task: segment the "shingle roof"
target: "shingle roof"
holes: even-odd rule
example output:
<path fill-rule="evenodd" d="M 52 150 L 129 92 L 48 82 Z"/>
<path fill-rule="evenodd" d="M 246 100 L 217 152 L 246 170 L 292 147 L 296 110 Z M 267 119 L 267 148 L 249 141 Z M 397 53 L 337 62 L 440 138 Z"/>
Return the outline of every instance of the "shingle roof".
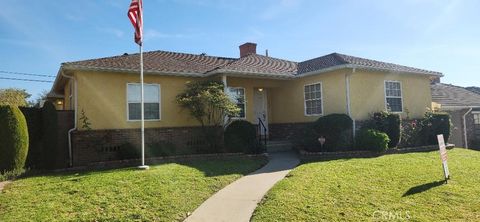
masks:
<path fill-rule="evenodd" d="M 448 84 L 437 83 L 437 84 L 431 84 L 432 101 L 440 104 L 444 107 L 480 107 L 480 95 L 470 91 L 462 87 Z"/>
<path fill-rule="evenodd" d="M 338 66 L 347 65 L 358 66 L 356 67 L 384 70 L 392 71 L 397 72 L 414 73 L 430 75 L 443 75 L 439 72 L 431 71 L 422 69 L 389 63 L 373 60 L 357 57 L 337 53 L 333 53 L 328 55 L 305 61 L 298 64 L 298 74 L 301 74 L 319 70 Z"/>
<path fill-rule="evenodd" d="M 219 68 L 216 72 L 220 72 L 227 73 L 231 72 L 236 73 L 236 72 L 243 73 L 264 74 L 283 76 L 288 77 L 292 77 L 296 74 L 297 70 L 297 63 L 295 62 L 274 58 L 260 55 L 256 54 L 251 54 L 241 58 L 223 67 Z"/>
<path fill-rule="evenodd" d="M 198 55 L 183 53 L 160 51 L 152 51 L 143 53 L 144 59 L 144 68 L 145 72 L 160 72 L 200 74 L 206 73 L 219 67 L 224 66 L 236 60 L 232 58 L 216 57 L 204 55 Z M 110 57 L 95 59 L 73 62 L 69 62 L 61 64 L 65 67 L 97 69 L 135 71 L 139 70 L 139 54 L 134 54 Z"/>
<path fill-rule="evenodd" d="M 473 86 L 471 87 L 466 87 L 466 89 L 470 91 L 475 93 L 480 94 L 480 87 Z"/>

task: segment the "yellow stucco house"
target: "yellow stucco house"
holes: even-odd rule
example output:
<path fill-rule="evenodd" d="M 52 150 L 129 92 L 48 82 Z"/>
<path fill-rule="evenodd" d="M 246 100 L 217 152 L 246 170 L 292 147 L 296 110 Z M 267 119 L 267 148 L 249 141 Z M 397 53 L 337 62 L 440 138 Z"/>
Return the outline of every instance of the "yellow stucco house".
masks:
<path fill-rule="evenodd" d="M 199 124 L 186 111 L 182 111 L 175 101 L 175 97 L 185 89 L 185 83 L 210 78 L 222 80 L 226 86 L 226 90 L 232 97 L 241 98 L 238 105 L 242 110 L 240 117 L 256 124 L 260 119 L 266 124 L 271 139 L 281 138 L 290 139 L 301 125 L 313 121 L 323 115 L 335 113 L 346 113 L 355 121 L 366 120 L 371 112 L 389 110 L 405 116 L 407 112 L 411 118 L 421 117 L 432 102 L 430 88 L 431 79 L 441 77 L 442 73 L 335 53 L 301 62 L 295 62 L 256 54 L 256 43 L 246 43 L 240 45 L 240 58 L 229 58 L 160 51 L 144 52 L 145 80 L 145 111 L 147 140 L 165 140 L 176 144 L 180 147 L 194 146 L 197 141 L 192 136 Z M 75 110 L 76 129 L 73 133 L 73 161 L 81 162 L 93 157 L 88 152 L 88 138 L 95 137 L 101 146 L 98 150 L 106 152 L 104 159 L 108 159 L 108 152 L 117 150 L 120 143 L 127 142 L 137 143 L 140 124 L 139 54 L 126 54 L 118 56 L 74 62 L 62 63 L 50 94 L 51 98 L 57 98 L 58 109 Z M 85 131 L 80 124 L 81 117 L 88 117 L 92 130 Z"/>

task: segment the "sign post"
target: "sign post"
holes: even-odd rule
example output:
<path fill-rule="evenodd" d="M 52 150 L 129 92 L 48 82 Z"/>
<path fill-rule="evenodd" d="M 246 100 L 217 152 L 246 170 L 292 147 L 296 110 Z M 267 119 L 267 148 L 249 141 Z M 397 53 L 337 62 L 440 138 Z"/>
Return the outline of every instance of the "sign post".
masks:
<path fill-rule="evenodd" d="M 443 169 L 445 178 L 445 182 L 448 183 L 448 179 L 450 178 L 448 166 L 447 160 L 448 160 L 446 145 L 445 144 L 443 134 L 439 134 L 441 135 L 437 135 L 437 138 L 439 146 L 440 155 L 442 162 Z"/>

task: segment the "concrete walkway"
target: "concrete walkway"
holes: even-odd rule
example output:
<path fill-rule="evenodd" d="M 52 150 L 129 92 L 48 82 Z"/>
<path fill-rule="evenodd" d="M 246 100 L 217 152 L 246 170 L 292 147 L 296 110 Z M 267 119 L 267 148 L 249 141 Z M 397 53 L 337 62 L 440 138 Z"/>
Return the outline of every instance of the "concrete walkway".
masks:
<path fill-rule="evenodd" d="M 272 186 L 285 177 L 291 169 L 298 165 L 299 160 L 295 153 L 291 152 L 282 152 L 280 153 L 274 153 L 269 155 L 270 161 L 262 168 L 248 175 L 243 177 L 227 186 L 208 199 L 185 220 L 187 222 L 245 222 L 249 221 L 258 203 Z"/>

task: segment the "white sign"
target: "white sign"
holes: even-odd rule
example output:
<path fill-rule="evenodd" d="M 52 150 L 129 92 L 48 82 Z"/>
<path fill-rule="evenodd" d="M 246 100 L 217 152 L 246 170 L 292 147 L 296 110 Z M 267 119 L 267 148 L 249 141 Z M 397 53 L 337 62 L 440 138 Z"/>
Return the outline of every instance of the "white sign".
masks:
<path fill-rule="evenodd" d="M 446 145 L 445 144 L 443 134 L 439 134 L 441 135 L 437 135 L 438 142 L 439 146 L 440 155 L 442 162 L 444 172 L 445 180 L 448 180 L 449 178 L 449 172 L 447 160 L 448 160 Z"/>

